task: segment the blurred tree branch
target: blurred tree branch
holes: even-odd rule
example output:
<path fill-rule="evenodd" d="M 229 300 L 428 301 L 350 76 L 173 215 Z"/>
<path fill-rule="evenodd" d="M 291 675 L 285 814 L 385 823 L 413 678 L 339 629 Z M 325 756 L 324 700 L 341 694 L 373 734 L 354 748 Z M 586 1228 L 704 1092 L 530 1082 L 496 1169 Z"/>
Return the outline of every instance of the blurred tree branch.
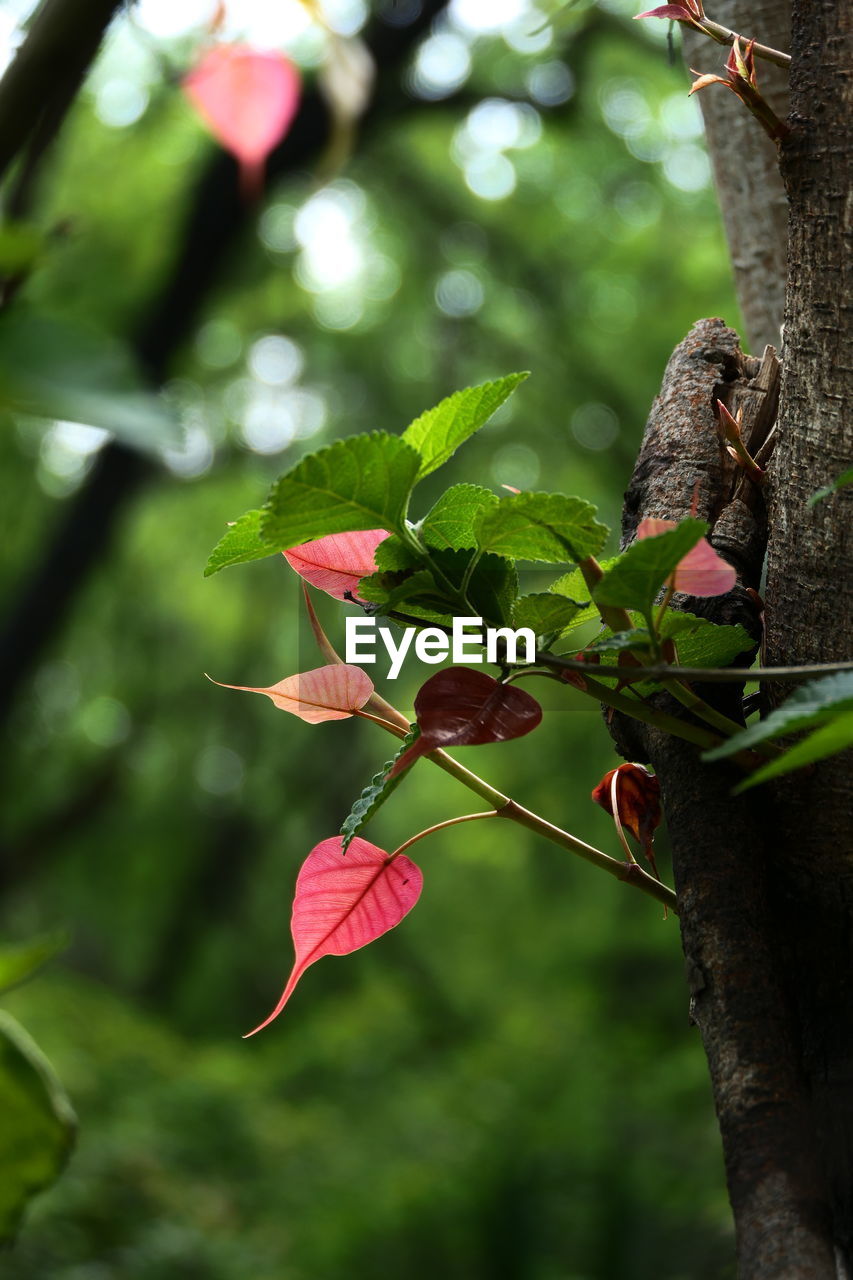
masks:
<path fill-rule="evenodd" d="M 0 181 L 4 177 L 10 165 L 47 116 L 51 119 L 54 132 L 70 105 L 98 49 L 108 26 L 122 0 L 45 0 L 33 19 L 29 32 L 0 82 Z"/>

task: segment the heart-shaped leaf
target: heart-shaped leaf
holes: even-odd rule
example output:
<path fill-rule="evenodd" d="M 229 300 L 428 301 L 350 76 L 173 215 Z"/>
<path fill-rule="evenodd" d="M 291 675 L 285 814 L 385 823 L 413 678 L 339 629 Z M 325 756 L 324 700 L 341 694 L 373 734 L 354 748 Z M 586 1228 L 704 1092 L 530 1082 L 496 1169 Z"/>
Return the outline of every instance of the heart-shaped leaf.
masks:
<path fill-rule="evenodd" d="M 282 996 L 271 1014 L 248 1035 L 252 1036 L 267 1026 L 280 1014 L 305 970 L 323 956 L 348 954 L 368 944 L 398 924 L 417 902 L 422 888 L 422 873 L 418 866 L 402 854 L 391 860 L 385 851 L 358 837 L 352 840 L 345 855 L 342 850 L 342 836 L 336 836 L 318 843 L 304 862 L 297 879 L 291 925 L 295 951 L 295 962 Z"/>
<path fill-rule="evenodd" d="M 542 719 L 542 709 L 536 700 L 518 687 L 500 682 L 487 674 L 464 667 L 451 667 L 434 674 L 420 689 L 414 702 L 420 736 L 397 760 L 388 777 L 393 777 L 412 764 L 421 756 L 440 747 L 483 744 L 505 741 L 523 736 L 535 729 Z"/>
<path fill-rule="evenodd" d="M 240 163 L 244 190 L 249 194 L 257 196 L 262 188 L 263 166 L 267 156 L 286 134 L 296 113 L 300 96 L 300 77 L 296 67 L 280 53 L 258 51 L 244 45 L 221 45 L 209 50 L 184 80 L 184 92 L 221 145 L 235 156 Z"/>
<path fill-rule="evenodd" d="M 292 568 L 310 584 L 340 600 L 352 598 L 357 599 L 357 590 L 360 580 L 376 572 L 375 552 L 378 545 L 390 535 L 385 529 L 376 529 L 329 535 L 286 550 L 282 553 Z"/>
<path fill-rule="evenodd" d="M 264 688 L 229 684 L 213 680 L 221 687 L 264 694 L 269 697 L 278 708 L 289 712 L 309 723 L 316 723 L 347 718 L 366 704 L 374 689 L 373 683 L 362 669 L 352 665 L 340 663 L 327 665 L 311 671 L 290 676 L 272 686 Z"/>

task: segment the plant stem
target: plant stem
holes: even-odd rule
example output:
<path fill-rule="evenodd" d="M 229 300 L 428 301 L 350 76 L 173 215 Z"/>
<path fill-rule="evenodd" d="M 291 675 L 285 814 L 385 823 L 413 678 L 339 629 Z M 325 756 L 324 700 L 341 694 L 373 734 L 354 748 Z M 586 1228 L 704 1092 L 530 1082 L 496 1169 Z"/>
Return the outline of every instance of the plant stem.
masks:
<path fill-rule="evenodd" d="M 703 18 L 693 24 L 697 29 L 702 30 L 709 36 L 718 43 L 729 46 L 733 45 L 736 39 L 749 43 L 747 38 L 707 18 Z M 781 67 L 788 68 L 791 63 L 791 56 L 783 52 L 756 42 L 753 46 L 754 55 Z"/>
<path fill-rule="evenodd" d="M 462 765 L 440 748 L 425 757 L 494 807 L 488 814 L 467 815 L 468 819 L 495 815 L 515 822 L 535 832 L 551 842 L 574 853 L 618 879 L 632 885 L 677 913 L 676 897 L 673 891 L 649 875 L 636 863 L 627 863 L 611 857 L 521 806 Z M 386 703 L 394 718 L 405 723 L 395 727 L 389 718 L 367 717 L 399 738 L 403 738 L 410 726 L 401 713 Z M 719 740 L 713 735 L 706 735 L 707 740 L 716 744 Z M 450 823 L 438 825 L 451 825 L 460 819 L 452 819 Z"/>
<path fill-rule="evenodd" d="M 644 871 L 636 862 L 623 862 L 603 853 L 520 806 L 511 799 L 499 812 L 499 816 L 515 822 L 543 836 L 550 841 L 567 849 L 620 880 L 633 885 L 641 891 L 677 912 L 677 904 L 674 892 Z"/>
<path fill-rule="evenodd" d="M 603 623 L 615 633 L 631 630 L 633 625 L 627 612 L 623 609 L 605 605 L 595 604 Z M 596 586 L 603 578 L 604 572 L 595 557 L 590 556 L 578 561 L 578 565 L 586 585 L 592 596 Z"/>
<path fill-rule="evenodd" d="M 433 825 L 421 831 L 404 842 L 388 856 L 387 861 L 389 863 L 414 844 L 429 835 L 446 828 L 465 822 L 496 817 L 500 814 L 498 810 L 491 810 L 480 812 L 454 817 Z"/>
<path fill-rule="evenodd" d="M 744 727 L 715 709 L 697 694 L 684 680 L 668 679 L 662 682 L 664 686 L 679 702 L 696 715 L 728 737 L 743 731 Z M 762 744 L 765 748 L 760 754 L 777 755 L 776 749 L 770 749 L 767 744 Z"/>

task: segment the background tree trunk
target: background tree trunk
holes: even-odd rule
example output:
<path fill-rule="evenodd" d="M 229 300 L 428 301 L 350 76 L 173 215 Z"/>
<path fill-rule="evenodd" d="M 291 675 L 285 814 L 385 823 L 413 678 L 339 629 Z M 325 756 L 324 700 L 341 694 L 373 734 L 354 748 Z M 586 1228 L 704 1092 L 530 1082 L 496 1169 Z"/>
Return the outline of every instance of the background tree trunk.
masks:
<path fill-rule="evenodd" d="M 759 355 L 767 343 L 779 348 L 785 296 L 787 225 L 787 203 L 775 147 L 733 94 L 714 86 L 697 94 L 701 107 L 747 341 L 753 352 Z M 790 0 L 715 0 L 708 15 L 722 25 L 786 52 L 790 46 Z M 728 51 L 689 28 L 683 27 L 684 57 L 689 67 L 717 73 Z M 758 75 L 760 88 L 780 120 L 788 115 L 788 71 L 767 62 L 759 62 Z"/>

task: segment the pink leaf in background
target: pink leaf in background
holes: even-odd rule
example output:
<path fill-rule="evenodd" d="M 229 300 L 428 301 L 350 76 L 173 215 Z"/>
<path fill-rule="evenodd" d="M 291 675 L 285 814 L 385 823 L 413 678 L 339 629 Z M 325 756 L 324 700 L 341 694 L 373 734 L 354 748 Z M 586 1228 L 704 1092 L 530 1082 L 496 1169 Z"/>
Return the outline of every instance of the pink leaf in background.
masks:
<path fill-rule="evenodd" d="M 705 538 L 701 539 L 681 560 L 673 573 L 673 583 L 675 591 L 699 597 L 710 597 L 727 593 L 735 586 L 737 578 L 736 570 L 718 555 Z M 677 527 L 677 521 L 650 517 L 642 520 L 637 529 L 637 538 L 642 539 L 659 535 Z"/>
<path fill-rule="evenodd" d="M 248 196 L 257 197 L 262 189 L 264 161 L 286 134 L 296 113 L 300 96 L 300 77 L 296 68 L 281 53 L 257 51 L 245 45 L 218 45 L 206 52 L 198 64 L 186 77 L 183 85 L 186 95 L 221 145 L 235 156 L 240 163 L 243 191 Z"/>
<path fill-rule="evenodd" d="M 310 723 L 316 723 L 347 718 L 364 705 L 373 693 L 373 683 L 362 669 L 343 663 L 328 665 L 308 672 L 290 676 L 267 688 L 240 686 L 213 681 L 221 687 L 264 694 L 278 707 L 293 714 Z"/>
<path fill-rule="evenodd" d="M 532 731 L 541 722 L 542 710 L 537 701 L 517 686 L 501 683 L 487 674 L 462 667 L 451 667 L 437 673 L 424 683 L 414 700 L 420 735 L 395 764 L 389 776 L 393 777 L 412 765 L 419 757 L 437 748 L 455 745 L 477 745 L 515 739 Z"/>
<path fill-rule="evenodd" d="M 390 534 L 382 529 L 328 535 L 282 552 L 292 569 L 312 585 L 342 601 L 348 593 L 354 597 L 360 580 L 376 572 L 375 549 Z"/>
<path fill-rule="evenodd" d="M 422 873 L 418 866 L 402 854 L 390 861 L 385 851 L 358 837 L 352 839 L 346 854 L 342 854 L 342 836 L 322 840 L 309 854 L 297 878 L 291 925 L 295 951 L 295 963 L 283 993 L 273 1012 L 248 1035 L 253 1035 L 267 1026 L 279 1015 L 306 969 L 323 956 L 348 954 L 368 944 L 398 924 L 417 902 L 422 888 Z"/>

